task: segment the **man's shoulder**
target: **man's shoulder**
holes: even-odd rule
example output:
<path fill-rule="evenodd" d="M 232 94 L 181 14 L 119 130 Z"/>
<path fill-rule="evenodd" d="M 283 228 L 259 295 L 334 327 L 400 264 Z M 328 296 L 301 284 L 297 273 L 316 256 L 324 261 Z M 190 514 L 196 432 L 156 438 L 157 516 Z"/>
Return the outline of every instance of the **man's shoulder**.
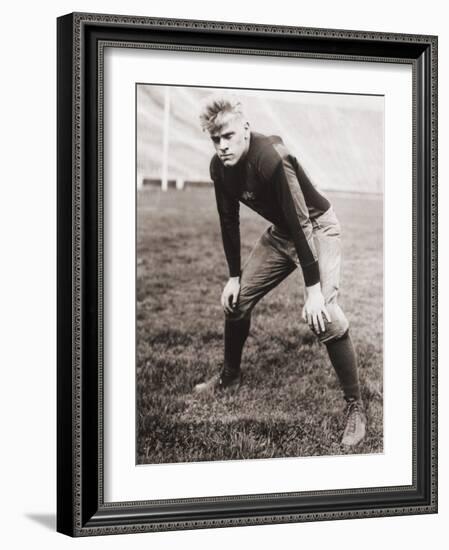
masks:
<path fill-rule="evenodd" d="M 256 134 L 256 143 L 254 159 L 256 168 L 264 175 L 268 177 L 275 171 L 284 158 L 288 157 L 290 154 L 281 137 L 277 135 L 268 135 Z"/>
<path fill-rule="evenodd" d="M 281 136 L 277 135 L 266 135 L 254 132 L 253 131 L 252 138 L 254 141 L 254 146 L 253 150 L 255 158 L 260 159 L 268 157 L 275 159 L 290 154 Z"/>
<path fill-rule="evenodd" d="M 275 145 L 279 143 L 284 143 L 281 137 L 277 135 L 272 135 L 264 134 L 257 132 L 251 132 L 251 137 L 253 144 L 255 152 L 259 152 L 267 148 L 273 147 Z"/>

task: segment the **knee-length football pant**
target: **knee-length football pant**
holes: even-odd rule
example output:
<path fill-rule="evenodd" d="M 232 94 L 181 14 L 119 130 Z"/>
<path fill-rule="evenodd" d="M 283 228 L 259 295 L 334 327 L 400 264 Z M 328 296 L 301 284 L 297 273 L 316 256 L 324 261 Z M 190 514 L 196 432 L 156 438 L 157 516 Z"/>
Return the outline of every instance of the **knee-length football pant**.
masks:
<path fill-rule="evenodd" d="M 240 291 L 237 308 L 233 313 L 225 315 L 228 321 L 249 318 L 254 307 L 269 291 L 273 289 L 300 265 L 294 244 L 288 235 L 276 226 L 272 224 L 261 236 L 255 245 L 243 268 L 240 283 Z M 313 242 L 318 258 L 321 288 L 327 310 L 331 318 L 331 323 L 325 322 L 326 330 L 318 335 L 319 340 L 326 344 L 341 337 L 348 331 L 349 325 L 347 318 L 337 302 L 339 289 L 341 254 L 340 225 L 332 207 L 312 221 L 313 233 Z"/>

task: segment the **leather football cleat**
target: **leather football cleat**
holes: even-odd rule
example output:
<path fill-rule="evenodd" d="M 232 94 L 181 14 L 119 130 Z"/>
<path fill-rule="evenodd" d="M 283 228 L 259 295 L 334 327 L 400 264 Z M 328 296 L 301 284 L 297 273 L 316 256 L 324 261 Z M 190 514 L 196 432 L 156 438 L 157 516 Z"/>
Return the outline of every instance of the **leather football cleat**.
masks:
<path fill-rule="evenodd" d="M 348 402 L 346 409 L 346 424 L 341 444 L 347 446 L 354 446 L 360 443 L 364 439 L 366 432 L 366 425 L 367 421 L 362 402 L 357 400 L 353 400 Z"/>
<path fill-rule="evenodd" d="M 236 374 L 230 374 L 223 371 L 219 374 L 214 376 L 207 381 L 196 385 L 193 390 L 195 394 L 212 394 L 227 391 L 236 391 L 239 389 L 241 382 L 241 376 L 240 372 Z"/>

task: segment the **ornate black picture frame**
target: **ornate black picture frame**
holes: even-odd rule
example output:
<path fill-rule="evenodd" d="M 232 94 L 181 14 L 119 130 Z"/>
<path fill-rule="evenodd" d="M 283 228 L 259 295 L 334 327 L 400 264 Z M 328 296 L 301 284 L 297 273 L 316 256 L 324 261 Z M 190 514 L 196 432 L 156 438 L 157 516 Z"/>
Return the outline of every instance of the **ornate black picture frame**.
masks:
<path fill-rule="evenodd" d="M 70 536 L 79 536 L 354 518 L 429 513 L 437 512 L 437 37 L 432 36 L 258 25 L 249 24 L 76 13 L 58 18 L 58 106 L 58 222 L 58 353 L 58 461 L 57 530 Z M 408 486 L 378 487 L 355 489 L 195 498 L 156 500 L 149 493 L 146 501 L 104 502 L 103 455 L 103 305 L 103 229 L 103 167 L 102 130 L 103 57 L 105 44 L 115 44 L 119 47 L 154 47 L 184 51 L 221 52 L 228 55 L 243 53 L 258 56 L 293 56 L 309 58 L 409 64 L 413 72 L 413 267 L 413 483 Z"/>

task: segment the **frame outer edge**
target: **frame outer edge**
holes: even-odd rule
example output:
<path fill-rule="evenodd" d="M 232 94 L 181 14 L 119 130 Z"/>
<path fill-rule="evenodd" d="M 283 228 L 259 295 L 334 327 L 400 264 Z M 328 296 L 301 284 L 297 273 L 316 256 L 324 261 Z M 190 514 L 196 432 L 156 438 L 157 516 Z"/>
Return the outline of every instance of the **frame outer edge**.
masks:
<path fill-rule="evenodd" d="M 437 74 L 437 38 L 431 36 L 314 29 L 260 25 L 132 17 L 95 14 L 76 13 L 58 18 L 58 141 L 66 154 L 69 140 L 63 136 L 63 126 L 60 119 L 61 112 L 67 118 L 68 102 L 60 102 L 59 91 L 68 85 L 68 72 L 73 92 L 70 103 L 70 115 L 73 132 L 70 143 L 71 157 L 70 168 L 71 192 L 67 192 L 68 169 L 63 170 L 62 156 L 58 146 L 58 208 L 63 205 L 65 214 L 70 194 L 70 216 L 58 216 L 58 485 L 63 479 L 65 488 L 70 478 L 70 500 L 66 493 L 63 499 L 58 486 L 58 531 L 74 536 L 82 536 L 182 529 L 192 529 L 351 518 L 376 517 L 435 512 L 437 508 L 436 484 L 437 466 L 435 429 L 436 434 L 436 354 L 437 336 L 436 332 L 437 250 L 436 235 L 437 177 L 436 153 L 437 141 L 437 98 L 436 94 Z M 89 23 L 94 23 L 175 27 L 196 30 L 219 30 L 235 32 L 256 32 L 272 34 L 286 34 L 301 33 L 310 37 L 411 42 L 431 45 L 432 131 L 431 146 L 432 152 L 431 165 L 432 195 L 429 213 L 432 226 L 431 285 L 432 335 L 431 350 L 432 388 L 431 419 L 432 428 L 431 447 L 431 503 L 421 506 L 382 508 L 354 511 L 324 512 L 227 519 L 124 525 L 106 527 L 82 526 L 81 515 L 81 388 L 81 264 L 82 260 L 81 241 L 81 114 L 82 26 Z M 67 331 L 60 330 L 60 324 L 67 319 L 68 311 L 66 300 L 68 280 L 70 280 L 71 296 L 70 308 L 71 328 L 69 351 L 72 359 L 68 362 L 62 361 L 63 355 L 67 360 L 67 350 L 63 350 L 61 344 L 67 341 Z M 63 244 L 67 244 L 69 224 L 70 230 L 71 278 L 67 279 L 63 271 L 67 254 L 63 256 Z M 59 49 L 63 45 L 67 49 L 70 41 L 71 65 Z M 69 461 L 70 451 L 70 473 L 62 476 L 61 464 Z M 62 380 L 63 374 L 72 384 L 69 394 Z M 60 36 L 69 22 L 71 26 L 70 36 Z M 66 426 L 69 417 L 71 424 L 62 440 L 62 426 Z M 62 61 L 70 67 L 64 71 L 61 65 Z M 72 407 L 67 417 L 67 403 Z M 70 505 L 69 512 L 63 505 Z"/>
<path fill-rule="evenodd" d="M 72 15 L 57 18 L 57 195 L 57 313 L 58 317 L 57 330 L 57 527 L 58 532 L 73 536 L 73 512 L 74 502 L 73 485 L 74 465 L 73 461 L 74 431 L 74 406 L 72 390 L 73 386 L 72 340 L 73 328 L 72 318 L 73 312 L 73 295 L 72 290 L 73 268 L 73 228 L 72 221 L 73 203 L 72 188 L 73 166 L 73 136 L 68 129 L 73 127 L 72 109 L 73 105 L 73 84 L 72 61 L 73 42 Z"/>
<path fill-rule="evenodd" d="M 191 30 L 195 31 L 204 30 L 211 30 L 227 32 L 250 32 L 265 35 L 273 34 L 278 35 L 301 34 L 305 36 L 335 39 L 354 39 L 370 41 L 376 40 L 409 43 L 413 42 L 425 44 L 429 44 L 437 37 L 433 35 L 425 35 L 387 32 L 311 27 L 304 27 L 243 22 L 169 18 L 132 15 L 110 14 L 86 12 L 73 12 L 73 16 L 80 23 L 90 23 L 95 24 L 99 23 L 115 25 L 139 25 L 143 26 Z"/>

